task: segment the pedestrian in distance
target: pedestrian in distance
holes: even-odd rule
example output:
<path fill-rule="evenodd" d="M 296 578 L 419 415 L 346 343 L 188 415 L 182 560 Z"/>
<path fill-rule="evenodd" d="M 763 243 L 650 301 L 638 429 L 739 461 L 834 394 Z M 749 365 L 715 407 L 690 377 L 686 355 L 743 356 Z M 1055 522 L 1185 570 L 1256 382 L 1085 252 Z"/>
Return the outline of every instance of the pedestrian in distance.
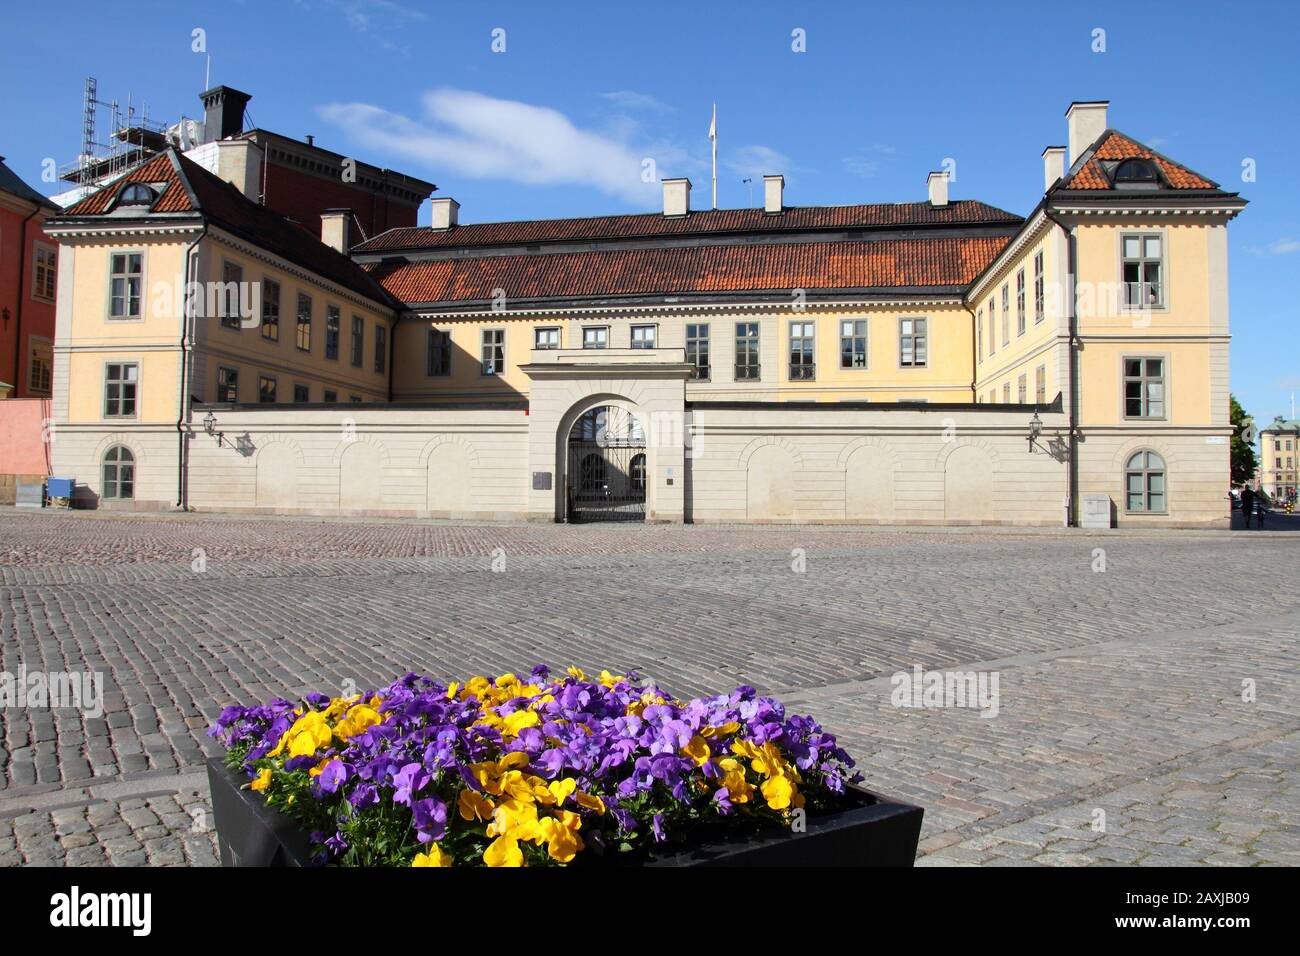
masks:
<path fill-rule="evenodd" d="M 1244 521 L 1244 527 L 1248 530 L 1251 526 L 1251 521 L 1254 510 L 1256 497 L 1255 493 L 1251 487 L 1248 485 L 1243 488 L 1240 496 L 1241 504 L 1241 510 Z"/>

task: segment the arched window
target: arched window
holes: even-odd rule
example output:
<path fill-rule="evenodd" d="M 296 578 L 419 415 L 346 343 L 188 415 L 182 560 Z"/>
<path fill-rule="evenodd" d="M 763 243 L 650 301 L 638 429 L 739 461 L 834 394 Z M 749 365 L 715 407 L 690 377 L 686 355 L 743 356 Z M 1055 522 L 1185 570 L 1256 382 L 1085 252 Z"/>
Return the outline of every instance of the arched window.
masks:
<path fill-rule="evenodd" d="M 103 468 L 102 497 L 108 499 L 132 499 L 134 495 L 134 455 L 128 448 L 118 445 L 109 449 L 103 460 Z"/>
<path fill-rule="evenodd" d="M 151 206 L 156 198 L 153 190 L 147 185 L 140 183 L 130 183 L 123 188 L 119 195 L 118 206 L 131 205 L 142 205 Z"/>
<path fill-rule="evenodd" d="M 1127 159 L 1120 163 L 1115 171 L 1114 178 L 1115 183 L 1138 183 L 1154 185 L 1159 183 L 1158 175 L 1153 164 L 1149 161 L 1144 159 Z"/>
<path fill-rule="evenodd" d="M 1126 511 L 1130 513 L 1163 513 L 1167 512 L 1166 495 L 1166 472 L 1164 460 L 1155 451 L 1143 450 L 1135 453 L 1129 458 L 1125 468 Z"/>

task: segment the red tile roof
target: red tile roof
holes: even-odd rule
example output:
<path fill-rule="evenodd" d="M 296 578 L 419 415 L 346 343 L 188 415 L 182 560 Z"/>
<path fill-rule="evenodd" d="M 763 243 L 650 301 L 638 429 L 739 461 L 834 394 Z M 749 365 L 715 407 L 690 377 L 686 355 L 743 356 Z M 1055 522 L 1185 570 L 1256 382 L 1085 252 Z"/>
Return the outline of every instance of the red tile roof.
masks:
<path fill-rule="evenodd" d="M 374 263 L 368 267 L 390 293 L 407 303 L 437 303 L 487 301 L 501 288 L 508 298 L 520 300 L 730 292 L 769 291 L 964 286 L 980 273 L 1007 244 L 1010 236 L 987 237 L 946 237 L 776 244 L 688 246 L 524 255 L 508 255 L 393 263 Z"/>
<path fill-rule="evenodd" d="M 1073 189 L 1106 190 L 1114 188 L 1110 179 L 1102 168 L 1101 161 L 1115 161 L 1132 158 L 1139 158 L 1152 161 L 1158 166 L 1169 186 L 1175 189 L 1217 189 L 1218 185 L 1117 131 L 1108 130 L 1097 143 L 1078 171 L 1063 181 L 1058 188 Z"/>
<path fill-rule="evenodd" d="M 659 213 L 458 225 L 448 230 L 415 227 L 391 229 L 355 247 L 353 253 L 376 253 L 423 248 L 478 246 L 566 241 L 682 236 L 715 233 L 752 233 L 765 234 L 796 231 L 927 226 L 1021 223 L 1022 217 L 973 200 L 959 200 L 937 208 L 927 202 L 788 208 L 780 215 L 768 215 L 761 209 L 739 209 L 692 211 L 687 217 L 669 218 Z"/>
<path fill-rule="evenodd" d="M 361 295 L 393 308 L 401 307 L 368 273 L 350 258 L 325 245 L 318 237 L 273 211 L 246 198 L 238 189 L 169 147 L 130 172 L 76 203 L 63 214 L 68 217 L 91 216 L 107 213 L 122 184 L 129 182 L 166 183 L 163 193 L 148 211 L 149 216 L 171 213 L 201 213 L 215 225 Z"/>

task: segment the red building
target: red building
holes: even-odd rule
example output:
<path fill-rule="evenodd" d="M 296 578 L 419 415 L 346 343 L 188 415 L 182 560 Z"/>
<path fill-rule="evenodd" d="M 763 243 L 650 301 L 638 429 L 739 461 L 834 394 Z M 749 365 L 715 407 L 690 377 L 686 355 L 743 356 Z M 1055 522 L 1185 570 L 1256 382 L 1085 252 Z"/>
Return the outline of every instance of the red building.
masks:
<path fill-rule="evenodd" d="M 0 156 L 0 398 L 49 398 L 52 393 L 53 348 L 57 278 L 57 245 L 45 236 L 42 225 L 47 217 L 59 214 L 60 209 L 28 185 L 9 168 Z"/>

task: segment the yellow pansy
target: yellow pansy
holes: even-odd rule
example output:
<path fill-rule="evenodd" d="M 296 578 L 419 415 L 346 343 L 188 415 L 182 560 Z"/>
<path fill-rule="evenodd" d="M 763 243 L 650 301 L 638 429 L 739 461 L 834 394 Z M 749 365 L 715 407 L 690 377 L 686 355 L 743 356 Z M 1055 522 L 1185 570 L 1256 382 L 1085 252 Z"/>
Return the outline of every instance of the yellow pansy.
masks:
<path fill-rule="evenodd" d="M 427 852 L 417 854 L 412 861 L 411 867 L 451 867 L 453 862 L 451 856 L 443 851 L 437 844 L 432 844 Z"/>
<path fill-rule="evenodd" d="M 554 803 L 561 806 L 567 798 L 573 794 L 576 788 L 576 781 L 571 778 L 566 778 L 551 782 L 547 788 L 554 799 Z"/>
<path fill-rule="evenodd" d="M 539 831 L 547 846 L 548 853 L 552 859 L 562 863 L 569 863 L 584 846 L 582 839 L 577 833 L 555 818 L 548 817 L 539 821 Z"/>
<path fill-rule="evenodd" d="M 727 757 L 720 760 L 719 765 L 723 772 L 721 786 L 726 788 L 729 793 L 729 799 L 734 803 L 748 803 L 753 793 L 753 788 L 746 778 L 743 766 L 736 758 Z"/>
<path fill-rule="evenodd" d="M 575 798 L 578 805 L 587 809 L 593 810 L 599 815 L 604 815 L 606 808 L 604 801 L 597 795 L 582 793 L 576 793 Z"/>
<path fill-rule="evenodd" d="M 776 775 L 765 781 L 760 788 L 769 808 L 776 810 L 783 810 L 789 808 L 797 794 L 797 790 L 794 783 L 789 777 L 782 775 Z"/>
<path fill-rule="evenodd" d="M 740 723 L 733 721 L 717 726 L 706 726 L 700 731 L 702 737 L 711 738 L 717 735 L 729 735 L 734 733 L 740 729 Z"/>
<path fill-rule="evenodd" d="M 447 692 L 447 698 L 450 700 L 454 700 L 460 687 L 459 682 L 453 681 L 448 685 Z"/>
<path fill-rule="evenodd" d="M 497 765 L 502 772 L 513 769 L 522 769 L 528 765 L 530 759 L 528 753 L 523 751 L 513 751 L 502 756 Z"/>
<path fill-rule="evenodd" d="M 268 768 L 259 771 L 258 776 L 250 783 L 250 789 L 257 792 L 265 791 L 271 782 L 272 770 Z"/>
<path fill-rule="evenodd" d="M 523 855 L 518 842 L 514 837 L 501 836 L 493 841 L 484 852 L 483 859 L 486 865 L 490 867 L 524 867 Z"/>
<path fill-rule="evenodd" d="M 523 729 L 540 725 L 540 719 L 536 711 L 526 710 L 518 710 L 505 718 L 503 732 L 508 736 L 517 736 Z"/>
<path fill-rule="evenodd" d="M 371 727 L 381 723 L 383 719 L 377 710 L 365 704 L 357 704 L 349 710 L 343 720 L 339 721 L 334 728 L 334 735 L 342 740 L 347 740 Z"/>
<path fill-rule="evenodd" d="M 588 681 L 587 675 L 579 668 L 575 666 L 568 666 L 567 671 L 568 675 L 578 681 L 584 682 Z"/>
<path fill-rule="evenodd" d="M 460 792 L 458 799 L 458 808 L 461 818 L 467 821 L 487 821 L 491 819 L 496 805 L 489 799 L 476 791 L 466 788 Z"/>
<path fill-rule="evenodd" d="M 697 768 L 710 760 L 711 752 L 708 744 L 702 736 L 695 734 L 681 751 L 691 758 Z"/>

